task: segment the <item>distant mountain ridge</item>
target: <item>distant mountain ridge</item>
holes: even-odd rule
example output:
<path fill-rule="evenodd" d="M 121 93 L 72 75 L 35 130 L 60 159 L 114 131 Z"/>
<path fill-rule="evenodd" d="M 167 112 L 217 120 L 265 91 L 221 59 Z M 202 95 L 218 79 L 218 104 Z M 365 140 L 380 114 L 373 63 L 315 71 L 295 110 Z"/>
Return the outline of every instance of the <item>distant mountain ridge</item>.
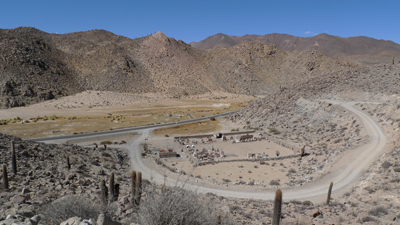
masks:
<path fill-rule="evenodd" d="M 89 90 L 141 93 L 158 93 L 174 98 L 217 91 L 251 95 L 266 95 L 301 83 L 306 84 L 309 80 L 334 74 L 339 78 L 344 74 L 356 74 L 370 70 L 364 65 L 337 58 L 329 58 L 313 48 L 302 51 L 285 51 L 276 46 L 294 46 L 291 41 L 278 45 L 258 40 L 242 42 L 227 48 L 214 48 L 206 50 L 197 49 L 182 41 L 167 37 L 162 32 L 136 39 L 132 39 L 114 34 L 104 30 L 95 30 L 65 34 L 50 34 L 34 28 L 22 27 L 14 29 L 0 31 L 0 108 L 17 107 Z M 222 35 L 227 39 L 234 41 L 234 38 Z M 248 36 L 249 41 L 254 37 Z"/>
<path fill-rule="evenodd" d="M 189 43 L 195 48 L 204 50 L 219 47 L 223 47 L 227 48 L 248 41 L 262 41 L 272 43 L 279 49 L 286 51 L 296 51 L 300 52 L 310 49 L 316 50 L 329 57 L 359 58 L 367 63 L 373 63 L 386 61 L 393 57 L 400 57 L 400 45 L 391 41 L 379 40 L 372 38 L 361 36 L 344 38 L 323 33 L 312 37 L 298 37 L 285 34 L 280 34 L 276 33 L 263 35 L 255 35 L 233 36 L 220 33 L 209 37 L 199 42 L 195 42 Z"/>

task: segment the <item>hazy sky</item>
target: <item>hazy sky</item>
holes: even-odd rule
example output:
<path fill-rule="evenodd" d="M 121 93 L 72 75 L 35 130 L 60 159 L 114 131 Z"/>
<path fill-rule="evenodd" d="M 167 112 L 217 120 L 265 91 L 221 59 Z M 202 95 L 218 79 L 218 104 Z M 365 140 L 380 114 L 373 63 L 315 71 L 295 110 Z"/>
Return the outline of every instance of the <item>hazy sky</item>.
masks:
<path fill-rule="evenodd" d="M 7 29 L 23 26 L 35 27 L 48 33 L 66 33 L 96 29 L 102 29 L 131 38 L 141 37 L 160 31 L 173 38 L 182 40 L 188 43 L 201 40 L 218 33 L 233 35 L 282 33 L 305 37 L 323 33 L 344 37 L 357 36 L 366 36 L 378 39 L 391 40 L 400 44 L 400 0 L 383 0 L 379 1 L 365 0 L 277 0 L 273 1 L 265 0 L 249 0 L 243 1 L 231 0 L 227 1 L 217 0 L 182 1 L 178 0 L 112 0 L 23 0 L 5 0 L 0 2 L 0 28 Z"/>

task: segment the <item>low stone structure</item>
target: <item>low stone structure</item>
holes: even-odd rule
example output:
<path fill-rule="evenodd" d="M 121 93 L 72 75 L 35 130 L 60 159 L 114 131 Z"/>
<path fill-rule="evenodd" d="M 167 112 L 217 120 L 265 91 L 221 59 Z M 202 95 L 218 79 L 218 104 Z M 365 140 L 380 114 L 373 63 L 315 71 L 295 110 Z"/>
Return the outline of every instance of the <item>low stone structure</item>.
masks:
<path fill-rule="evenodd" d="M 170 149 L 168 150 L 162 150 L 158 152 L 158 158 L 166 158 L 177 157 L 177 153 L 174 150 Z"/>

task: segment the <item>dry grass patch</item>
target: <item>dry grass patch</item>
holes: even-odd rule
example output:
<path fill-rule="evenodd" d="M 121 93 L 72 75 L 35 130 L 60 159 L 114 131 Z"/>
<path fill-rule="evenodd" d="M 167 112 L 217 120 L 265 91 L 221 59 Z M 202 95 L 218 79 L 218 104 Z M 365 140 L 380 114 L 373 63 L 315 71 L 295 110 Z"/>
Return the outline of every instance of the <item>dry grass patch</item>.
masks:
<path fill-rule="evenodd" d="M 73 134 L 86 133 L 131 127 L 168 123 L 198 118 L 236 110 L 245 107 L 253 98 L 247 97 L 244 99 L 222 99 L 216 100 L 194 99 L 179 100 L 167 99 L 161 104 L 149 104 L 145 102 L 137 103 L 133 105 L 124 105 L 109 107 L 97 107 L 90 110 L 84 107 L 80 109 L 58 109 L 49 107 L 35 108 L 21 108 L 21 111 L 14 109 L 8 113 L 14 115 L 8 119 L 4 119 L 0 121 L 0 132 L 15 136 L 22 138 L 35 138 L 49 136 L 69 135 Z M 210 132 L 216 129 L 211 126 L 211 128 L 203 128 L 197 132 Z M 187 133 L 186 127 L 181 132 Z M 14 117 L 19 114 L 21 117 Z M 3 114 L 7 114 L 6 109 Z M 27 111 L 32 111 L 32 113 L 27 113 Z"/>
<path fill-rule="evenodd" d="M 213 121 L 209 120 L 211 121 L 204 121 L 187 124 L 179 125 L 171 127 L 160 129 L 155 130 L 154 133 L 156 135 L 163 135 L 180 134 L 191 135 L 189 134 L 209 133 L 215 131 L 219 129 L 220 129 L 219 121 Z"/>

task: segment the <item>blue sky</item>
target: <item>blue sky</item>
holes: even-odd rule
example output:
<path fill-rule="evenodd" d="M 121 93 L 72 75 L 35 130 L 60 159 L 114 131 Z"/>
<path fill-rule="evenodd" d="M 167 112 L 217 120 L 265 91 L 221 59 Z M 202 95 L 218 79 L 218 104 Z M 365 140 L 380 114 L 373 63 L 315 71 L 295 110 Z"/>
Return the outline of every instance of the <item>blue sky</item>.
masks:
<path fill-rule="evenodd" d="M 366 36 L 378 39 L 391 40 L 400 44 L 400 0 L 377 1 L 365 0 L 334 0 L 277 0 L 273 1 L 265 0 L 230 1 L 214 0 L 191 1 L 165 0 L 154 1 L 150 0 L 115 0 L 111 1 L 97 0 L 5 0 L 0 2 L 0 28 L 7 29 L 23 26 L 35 27 L 48 33 L 66 33 L 96 29 L 102 29 L 110 31 L 116 34 L 132 38 L 140 37 L 160 31 L 173 38 L 187 42 L 202 40 L 209 36 L 219 33 L 233 35 L 282 33 L 305 37 L 323 33 L 344 37 L 357 36 Z"/>

